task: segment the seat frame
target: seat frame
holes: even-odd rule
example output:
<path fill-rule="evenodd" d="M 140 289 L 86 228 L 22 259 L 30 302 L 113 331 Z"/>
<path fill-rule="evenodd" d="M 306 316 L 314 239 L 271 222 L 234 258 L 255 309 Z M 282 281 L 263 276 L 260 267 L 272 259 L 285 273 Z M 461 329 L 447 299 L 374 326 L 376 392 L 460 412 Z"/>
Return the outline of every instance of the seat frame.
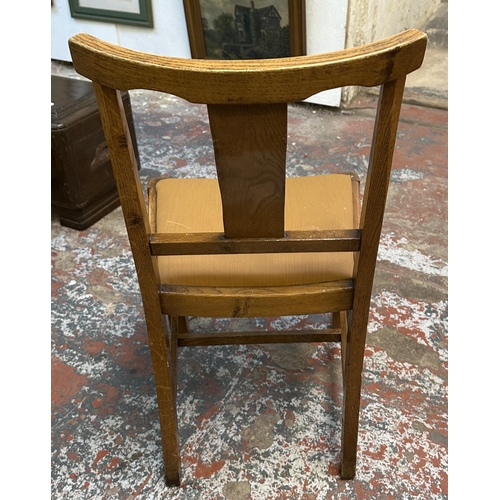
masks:
<path fill-rule="evenodd" d="M 185 346 L 256 343 L 340 341 L 342 354 L 343 398 L 340 477 L 349 479 L 355 476 L 363 361 L 372 288 L 406 75 L 422 65 L 428 36 L 417 30 L 408 30 L 392 37 L 360 47 L 319 55 L 252 61 L 217 61 L 180 59 L 136 52 L 104 42 L 87 34 L 77 35 L 68 40 L 75 70 L 93 82 L 128 233 L 142 297 L 156 384 L 162 439 L 166 483 L 180 485 L 180 461 L 176 411 L 177 350 Z M 380 92 L 361 212 L 356 215 L 359 224 L 348 230 L 284 232 L 284 215 L 287 113 L 287 103 L 300 101 L 320 91 L 346 86 L 380 86 Z M 145 89 L 170 93 L 194 103 L 207 104 L 223 207 L 224 233 L 158 234 L 144 199 L 125 113 L 119 91 Z M 292 252 L 354 252 L 353 280 L 275 287 L 204 287 L 161 285 L 156 257 L 168 255 Z M 275 316 L 332 312 L 333 329 L 309 332 L 243 332 L 203 334 L 189 333 L 187 317 L 200 315 L 226 317 Z"/>

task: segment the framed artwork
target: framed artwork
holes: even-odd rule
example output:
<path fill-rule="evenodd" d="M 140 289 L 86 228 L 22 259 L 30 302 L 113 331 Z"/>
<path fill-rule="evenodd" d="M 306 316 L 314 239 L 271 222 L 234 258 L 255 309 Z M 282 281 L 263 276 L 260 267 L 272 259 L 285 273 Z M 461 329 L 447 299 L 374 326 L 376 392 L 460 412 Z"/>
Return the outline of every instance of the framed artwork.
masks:
<path fill-rule="evenodd" d="M 184 0 L 184 6 L 192 57 L 202 59 L 258 59 L 304 55 L 306 51 L 305 42 L 305 0 Z"/>
<path fill-rule="evenodd" d="M 152 13 L 151 0 L 69 0 L 71 15 L 74 18 L 125 24 L 130 24 L 153 28 L 153 17 Z"/>

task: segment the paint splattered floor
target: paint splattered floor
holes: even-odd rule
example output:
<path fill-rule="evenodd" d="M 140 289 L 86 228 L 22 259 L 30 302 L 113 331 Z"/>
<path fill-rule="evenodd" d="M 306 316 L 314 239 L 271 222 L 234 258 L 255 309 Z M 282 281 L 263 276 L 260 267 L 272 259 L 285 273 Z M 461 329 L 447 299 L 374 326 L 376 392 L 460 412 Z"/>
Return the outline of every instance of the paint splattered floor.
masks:
<path fill-rule="evenodd" d="M 52 221 L 52 499 L 118 499 L 442 499 L 447 498 L 447 320 L 447 110 L 408 104 L 403 107 L 372 302 L 362 394 L 357 476 L 353 481 L 338 480 L 341 414 L 340 352 L 336 344 L 243 346 L 195 348 L 180 350 L 178 404 L 183 479 L 180 488 L 166 488 L 163 482 L 160 437 L 152 369 L 139 291 L 120 207 L 83 232 L 60 226 L 55 212 Z M 144 186 L 152 176 L 216 176 L 205 109 L 173 97 L 142 91 L 130 92 L 142 165 L 140 176 Z M 364 181 L 376 98 L 365 95 L 346 112 L 300 103 L 289 107 L 288 176 L 355 170 Z M 252 329 L 328 326 L 329 317 L 317 316 L 238 320 L 190 319 L 191 330 L 235 328 Z M 69 70 L 55 66 L 53 72 Z"/>

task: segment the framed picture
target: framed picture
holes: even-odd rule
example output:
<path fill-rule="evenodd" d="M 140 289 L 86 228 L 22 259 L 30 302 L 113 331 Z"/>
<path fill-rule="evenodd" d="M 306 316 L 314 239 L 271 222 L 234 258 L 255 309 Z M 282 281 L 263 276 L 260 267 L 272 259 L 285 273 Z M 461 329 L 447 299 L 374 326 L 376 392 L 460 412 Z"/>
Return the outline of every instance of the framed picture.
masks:
<path fill-rule="evenodd" d="M 151 0 L 69 0 L 71 15 L 74 18 L 125 24 L 130 24 L 153 28 L 153 18 L 152 13 Z"/>
<path fill-rule="evenodd" d="M 184 0 L 184 5 L 192 58 L 204 59 L 259 59 L 302 55 L 306 54 L 305 39 L 305 0 Z"/>

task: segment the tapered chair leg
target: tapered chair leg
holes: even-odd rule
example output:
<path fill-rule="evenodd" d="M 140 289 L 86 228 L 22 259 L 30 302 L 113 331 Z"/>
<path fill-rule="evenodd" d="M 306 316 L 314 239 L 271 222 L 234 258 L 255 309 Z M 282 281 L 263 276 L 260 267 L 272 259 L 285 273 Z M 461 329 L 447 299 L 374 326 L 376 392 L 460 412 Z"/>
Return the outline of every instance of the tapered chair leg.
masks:
<path fill-rule="evenodd" d="M 341 458 L 340 477 L 343 479 L 350 479 L 354 478 L 356 470 L 356 461 L 358 437 L 362 374 L 364 355 L 366 332 L 366 327 L 364 330 L 357 332 L 352 328 L 350 314 L 347 323 L 347 337 L 345 343 L 345 348 L 343 343 L 343 351 L 345 351 L 343 359 L 344 368 L 343 373 L 343 413 L 341 443 Z"/>
<path fill-rule="evenodd" d="M 161 318 L 161 314 L 153 314 L 150 307 L 146 304 L 148 331 L 153 368 L 154 372 L 160 424 L 164 462 L 165 481 L 168 486 L 180 486 L 180 460 L 177 427 L 177 420 L 175 400 L 175 392 L 173 388 L 169 364 L 168 340 L 165 336 L 165 326 Z"/>
<path fill-rule="evenodd" d="M 180 485 L 180 464 L 179 449 L 177 429 L 177 418 L 175 404 L 175 395 L 173 394 L 170 377 L 162 377 L 155 373 L 156 383 L 156 389 L 158 404 L 164 461 L 166 484 L 170 486 L 176 486 Z M 153 367 L 157 364 L 153 360 Z"/>
<path fill-rule="evenodd" d="M 176 392 L 177 394 L 177 367 L 178 345 L 178 333 L 188 333 L 187 319 L 183 316 L 168 316 L 171 333 L 169 352 L 170 382 L 173 406 L 175 431 L 177 440 Z M 177 457 L 169 457 L 170 463 L 165 457 L 165 466 L 166 482 L 168 486 L 178 486 L 180 483 L 180 462 L 177 450 Z M 162 440 L 169 439 L 162 431 Z M 164 444 L 164 456 L 165 454 L 165 442 Z"/>

